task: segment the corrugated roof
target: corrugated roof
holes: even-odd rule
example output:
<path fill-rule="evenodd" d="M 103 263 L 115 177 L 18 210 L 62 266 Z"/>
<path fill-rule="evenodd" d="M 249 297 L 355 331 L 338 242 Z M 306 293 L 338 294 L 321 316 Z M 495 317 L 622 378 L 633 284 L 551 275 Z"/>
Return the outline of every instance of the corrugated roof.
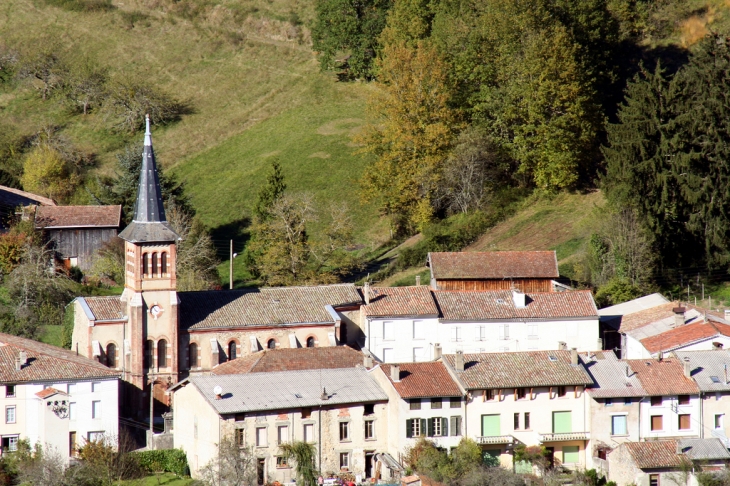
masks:
<path fill-rule="evenodd" d="M 391 365 L 382 363 L 381 368 L 393 385 L 398 394 L 404 399 L 415 398 L 440 397 L 460 397 L 462 393 L 458 385 L 453 379 L 442 362 L 419 362 L 415 363 L 403 363 L 398 365 L 400 381 L 394 382 L 391 378 Z"/>
<path fill-rule="evenodd" d="M 701 391 L 705 392 L 722 391 L 730 391 L 730 380 L 725 378 L 727 372 L 730 379 L 730 370 L 725 369 L 730 366 L 730 351 L 725 350 L 683 351 L 679 350 L 674 353 L 680 361 L 684 361 L 685 358 L 689 358 L 690 362 L 692 376 Z"/>
<path fill-rule="evenodd" d="M 494 319 L 530 319 L 576 317 L 599 317 L 591 291 L 578 291 L 533 293 L 526 294 L 525 299 L 526 306 L 522 308 L 517 308 L 514 303 L 512 291 L 437 291 L 433 292 L 443 320 L 454 321 L 464 321 Z"/>
<path fill-rule="evenodd" d="M 310 370 L 222 375 L 193 376 L 189 380 L 200 392 L 219 414 L 226 414 L 259 411 L 295 409 L 305 407 L 342 405 L 381 401 L 387 401 L 388 397 L 376 382 L 364 368 L 343 368 L 338 369 Z M 215 386 L 222 387 L 222 398 L 216 401 L 214 391 Z M 322 400 L 323 387 L 327 391 L 328 400 Z"/>
<path fill-rule="evenodd" d="M 658 293 L 643 296 L 633 300 L 612 306 L 599 309 L 599 314 L 602 316 L 622 316 L 649 309 L 669 302 L 664 296 Z"/>
<path fill-rule="evenodd" d="M 521 278 L 558 278 L 559 274 L 555 251 L 494 251 L 490 252 L 429 252 L 429 262 L 433 276 L 437 279 L 498 279 Z"/>
<path fill-rule="evenodd" d="M 584 359 L 585 367 L 593 379 L 594 383 L 588 391 L 595 398 L 612 398 L 648 396 L 648 393 L 642 387 L 637 375 L 633 372 L 627 362 L 619 360 L 612 351 L 603 351 L 590 354 L 594 357 L 591 361 Z"/>
<path fill-rule="evenodd" d="M 572 385 L 591 385 L 593 381 L 581 364 L 577 365 L 571 365 L 570 358 L 570 351 L 530 351 L 526 352 L 464 354 L 465 367 L 463 372 L 456 373 L 465 389 L 487 389 L 525 387 Z M 454 369 L 455 355 L 444 355 L 444 360 Z"/>
<path fill-rule="evenodd" d="M 125 305 L 121 300 L 119 296 L 105 296 L 101 297 L 81 297 L 78 299 L 85 302 L 93 314 L 95 320 L 100 321 L 126 320 L 127 316 L 125 315 L 126 309 Z"/>
<path fill-rule="evenodd" d="M 243 290 L 188 292 L 178 292 L 180 328 L 191 330 L 234 327 L 261 326 L 280 326 L 300 324 L 335 324 L 335 319 L 326 307 L 330 306 L 335 307 L 362 303 L 362 298 L 356 287 L 351 284 L 340 284 L 305 287 L 286 287 Z"/>
<path fill-rule="evenodd" d="M 669 468 L 682 466 L 682 456 L 677 453 L 677 444 L 676 440 L 660 440 L 658 441 L 634 442 L 627 442 L 618 447 L 626 447 L 629 453 L 633 458 L 638 468 L 643 469 Z"/>
<path fill-rule="evenodd" d="M 211 372 L 216 375 L 233 374 L 259 372 L 292 371 L 299 370 L 322 369 L 352 368 L 364 365 L 364 354 L 347 346 L 327 346 L 325 347 L 268 349 L 229 361 L 216 367 Z"/>
<path fill-rule="evenodd" d="M 678 440 L 679 448 L 684 455 L 694 461 L 707 460 L 726 460 L 730 459 L 730 452 L 718 438 L 682 438 Z"/>
<path fill-rule="evenodd" d="M 692 379 L 684 376 L 684 369 L 683 364 L 676 359 L 672 358 L 668 358 L 661 361 L 654 359 L 639 359 L 625 360 L 633 372 L 637 374 L 638 379 L 644 389 L 648 395 L 655 396 L 677 395 L 684 394 L 695 394 L 699 393 L 699 388 Z"/>
<path fill-rule="evenodd" d="M 714 322 L 708 322 L 701 321 L 675 328 L 670 330 L 641 340 L 640 342 L 648 352 L 652 354 L 662 351 L 669 351 L 689 345 L 694 343 L 704 341 L 722 335 L 730 338 L 730 326 Z"/>
<path fill-rule="evenodd" d="M 38 229 L 92 227 L 104 227 L 119 228 L 121 221 L 121 211 L 122 209 L 120 205 L 112 206 L 40 206 L 36 209 L 35 220 L 35 227 Z"/>
<path fill-rule="evenodd" d="M 425 286 L 409 286 L 401 287 L 370 288 L 370 303 L 364 307 L 365 314 L 369 316 L 438 316 L 438 311 L 429 287 Z"/>
<path fill-rule="evenodd" d="M 120 373 L 95 361 L 76 354 L 69 350 L 6 334 L 0 332 L 0 383 L 15 383 L 88 379 L 101 379 L 118 378 Z M 19 356 L 20 351 L 25 351 L 27 356 L 27 363 L 18 371 L 15 367 L 15 361 Z"/>

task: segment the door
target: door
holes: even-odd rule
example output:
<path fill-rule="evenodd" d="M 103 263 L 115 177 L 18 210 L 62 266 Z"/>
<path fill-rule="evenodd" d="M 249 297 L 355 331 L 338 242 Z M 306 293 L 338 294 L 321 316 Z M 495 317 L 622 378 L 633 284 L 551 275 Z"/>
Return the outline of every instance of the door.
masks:
<path fill-rule="evenodd" d="M 260 485 L 264 485 L 265 483 L 265 458 L 258 458 L 257 461 L 257 470 L 258 484 Z"/>
<path fill-rule="evenodd" d="M 482 436 L 484 437 L 497 436 L 501 435 L 500 418 L 500 414 L 496 414 L 492 415 L 482 415 Z"/>
<path fill-rule="evenodd" d="M 77 436 L 75 431 L 71 431 L 73 432 L 69 432 L 69 457 L 75 457 L 77 452 Z"/>
<path fill-rule="evenodd" d="M 553 433 L 568 433 L 572 432 L 572 413 L 569 411 L 563 411 L 561 412 L 553 412 Z"/>
<path fill-rule="evenodd" d="M 373 451 L 365 451 L 365 463 L 364 474 L 365 478 L 372 478 L 373 463 L 375 454 Z"/>

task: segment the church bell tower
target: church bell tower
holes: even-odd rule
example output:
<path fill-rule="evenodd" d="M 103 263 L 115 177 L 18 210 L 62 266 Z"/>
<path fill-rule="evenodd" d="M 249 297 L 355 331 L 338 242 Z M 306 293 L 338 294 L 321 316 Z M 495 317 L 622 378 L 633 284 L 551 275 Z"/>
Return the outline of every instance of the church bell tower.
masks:
<path fill-rule="evenodd" d="M 151 137 L 149 116 L 147 116 L 141 170 L 133 220 L 119 235 L 125 242 L 125 286 L 121 299 L 126 303 L 128 320 L 125 331 L 123 357 L 128 375 L 122 378 L 140 390 L 149 390 L 150 384 L 154 382 L 154 395 L 157 400 L 166 404 L 165 392 L 166 384 L 178 382 L 178 300 L 176 290 L 176 243 L 180 238 L 167 222 L 163 202 Z M 129 406 L 138 406 L 133 399 Z"/>

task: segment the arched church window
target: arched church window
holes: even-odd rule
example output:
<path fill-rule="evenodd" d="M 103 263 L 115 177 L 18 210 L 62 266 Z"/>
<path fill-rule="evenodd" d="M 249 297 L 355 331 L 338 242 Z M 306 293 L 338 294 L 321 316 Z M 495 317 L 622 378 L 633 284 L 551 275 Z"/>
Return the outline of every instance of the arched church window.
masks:
<path fill-rule="evenodd" d="M 306 343 L 306 347 L 311 348 L 315 347 L 315 338 L 311 336 L 307 338 Z"/>
<path fill-rule="evenodd" d="M 158 341 L 157 347 L 158 361 L 158 365 L 157 363 L 158 368 L 162 368 L 167 366 L 166 358 L 167 346 L 166 340 L 162 339 L 163 340 Z"/>
<path fill-rule="evenodd" d="M 154 345 L 152 340 L 147 340 L 145 344 L 144 353 L 144 367 L 148 369 L 153 368 L 153 353 Z"/>
<path fill-rule="evenodd" d="M 188 357 L 188 361 L 189 369 L 195 368 L 199 366 L 198 361 L 198 347 L 196 343 L 191 343 L 189 346 Z"/>
<path fill-rule="evenodd" d="M 148 275 L 149 271 L 149 256 L 147 253 L 143 253 L 142 258 L 142 273 L 143 277 Z"/>
<path fill-rule="evenodd" d="M 116 345 L 112 343 L 109 343 L 106 348 L 106 365 L 111 368 L 116 368 Z"/>
<path fill-rule="evenodd" d="M 152 253 L 152 259 L 151 257 L 152 266 L 151 272 L 153 278 L 154 277 L 158 276 L 159 269 L 158 268 L 158 254 L 156 253 Z"/>
<path fill-rule="evenodd" d="M 272 338 L 273 339 L 269 339 L 267 343 L 267 348 L 270 349 L 276 349 L 276 340 Z"/>
<path fill-rule="evenodd" d="M 160 271 L 161 276 L 165 276 L 168 272 L 167 265 L 167 252 L 162 252 L 161 255 L 161 273 Z"/>
<path fill-rule="evenodd" d="M 235 341 L 231 341 L 228 345 L 228 360 L 232 360 L 236 359 L 236 349 L 237 345 Z"/>

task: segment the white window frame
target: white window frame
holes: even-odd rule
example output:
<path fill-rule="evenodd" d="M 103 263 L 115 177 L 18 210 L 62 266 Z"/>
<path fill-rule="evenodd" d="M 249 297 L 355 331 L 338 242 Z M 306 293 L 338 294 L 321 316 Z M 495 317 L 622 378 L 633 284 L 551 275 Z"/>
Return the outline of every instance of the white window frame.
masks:
<path fill-rule="evenodd" d="M 395 338 L 396 330 L 395 325 L 395 321 L 383 321 L 383 341 L 395 341 L 396 337 Z"/>
<path fill-rule="evenodd" d="M 77 403 L 75 402 L 69 402 L 69 420 L 76 420 L 77 418 Z"/>
<path fill-rule="evenodd" d="M 485 341 L 486 339 L 486 326 L 484 325 L 479 325 L 475 327 L 475 341 Z"/>
<path fill-rule="evenodd" d="M 725 414 L 724 413 L 714 414 L 714 419 L 713 426 L 715 430 L 720 430 L 724 429 L 724 418 Z M 719 422 L 719 426 L 718 428 L 718 424 Z"/>
<path fill-rule="evenodd" d="M 432 421 L 433 436 L 436 437 L 441 437 L 443 432 L 442 427 L 442 417 L 434 417 L 430 420 Z"/>
<path fill-rule="evenodd" d="M 348 469 L 349 471 L 350 463 L 350 453 L 348 452 L 340 452 L 339 457 L 340 469 Z"/>
<path fill-rule="evenodd" d="M 425 353 L 425 348 L 421 347 L 414 347 L 413 350 L 413 362 L 420 362 L 425 361 L 426 358 Z"/>
<path fill-rule="evenodd" d="M 527 325 L 528 335 L 528 339 L 537 339 L 539 338 L 538 331 L 538 324 L 536 323 L 529 323 L 528 321 Z"/>
<path fill-rule="evenodd" d="M 2 436 L 3 439 L 7 438 L 8 440 L 8 452 L 13 452 L 17 451 L 17 447 L 19 440 L 19 435 L 15 434 L 17 435 L 6 435 Z"/>
<path fill-rule="evenodd" d="M 315 430 L 314 423 L 306 423 L 304 424 L 303 425 L 303 438 L 304 442 L 310 443 L 314 443 L 315 441 Z M 307 433 L 308 429 L 311 432 Z"/>
<path fill-rule="evenodd" d="M 290 442 L 289 441 L 289 429 L 288 425 L 279 425 L 281 426 L 277 426 L 277 444 L 279 445 Z M 287 437 L 283 438 L 283 436 L 284 435 Z M 281 433 L 284 432 L 284 434 Z"/>
<path fill-rule="evenodd" d="M 17 423 L 17 410 L 15 405 L 10 405 L 12 406 L 6 406 L 5 413 L 5 423 L 8 424 L 13 424 Z M 9 416 L 12 415 L 12 417 Z"/>
<path fill-rule="evenodd" d="M 502 323 L 504 324 L 499 324 L 499 339 L 502 340 L 509 340 L 510 338 L 509 327 L 509 323 Z"/>
<path fill-rule="evenodd" d="M 103 437 L 105 433 L 104 431 L 89 431 L 87 434 L 87 438 L 88 442 L 95 441 L 98 439 L 103 439 Z"/>
<path fill-rule="evenodd" d="M 256 443 L 256 447 L 268 447 L 268 428 L 264 426 L 265 427 L 256 427 L 255 433 L 256 433 L 255 439 Z"/>
<path fill-rule="evenodd" d="M 367 440 L 373 440 L 376 438 L 375 433 L 375 427 L 374 423 L 375 421 L 374 419 L 364 420 L 364 439 Z M 370 427 L 370 435 L 368 435 L 368 427 Z"/>
<path fill-rule="evenodd" d="M 623 413 L 624 414 L 611 414 L 611 436 L 619 436 L 619 437 L 628 435 L 628 419 L 627 414 Z M 618 417 L 623 417 L 624 421 L 624 433 L 616 433 L 614 426 L 614 419 Z"/>
<path fill-rule="evenodd" d="M 451 341 L 454 342 L 460 342 L 462 341 L 462 337 L 461 328 L 460 326 L 453 326 L 451 330 Z"/>
<path fill-rule="evenodd" d="M 92 393 L 100 392 L 101 390 L 101 383 L 99 382 L 92 382 L 91 385 L 91 389 Z"/>
<path fill-rule="evenodd" d="M 412 323 L 412 328 L 413 340 L 425 340 L 426 336 L 425 321 L 421 320 L 414 320 Z"/>
<path fill-rule="evenodd" d="M 91 412 L 92 410 L 92 419 L 101 419 L 102 417 L 102 404 L 101 400 L 93 400 L 92 403 Z"/>
<path fill-rule="evenodd" d="M 350 423 L 347 421 L 342 421 L 338 423 L 338 436 L 340 442 L 349 442 L 352 440 L 351 436 Z M 343 431 L 345 432 L 343 435 Z"/>

